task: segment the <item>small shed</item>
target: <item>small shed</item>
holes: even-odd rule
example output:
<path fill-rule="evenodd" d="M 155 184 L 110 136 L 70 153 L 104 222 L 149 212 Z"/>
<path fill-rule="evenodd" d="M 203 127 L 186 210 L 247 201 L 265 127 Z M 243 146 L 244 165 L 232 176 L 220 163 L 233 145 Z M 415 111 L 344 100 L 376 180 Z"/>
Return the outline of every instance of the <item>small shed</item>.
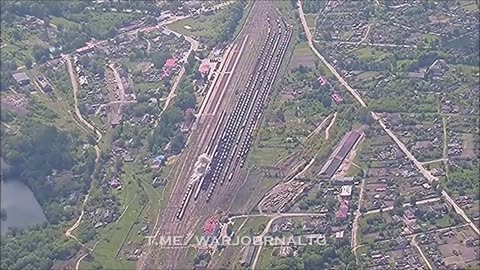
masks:
<path fill-rule="evenodd" d="M 164 155 L 158 155 L 158 156 L 154 158 L 153 165 L 156 165 L 156 167 L 159 167 L 164 165 L 166 160 L 166 159 Z"/>

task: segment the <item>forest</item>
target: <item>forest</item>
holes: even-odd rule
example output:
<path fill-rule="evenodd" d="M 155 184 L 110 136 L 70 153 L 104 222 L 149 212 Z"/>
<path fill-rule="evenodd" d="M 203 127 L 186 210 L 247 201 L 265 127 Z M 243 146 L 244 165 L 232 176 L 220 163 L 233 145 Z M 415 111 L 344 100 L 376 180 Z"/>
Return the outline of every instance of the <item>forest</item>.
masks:
<path fill-rule="evenodd" d="M 14 231 L 2 237 L 1 242 L 0 256 L 1 258 L 0 269 L 18 270 L 31 269 L 52 269 L 57 260 L 63 261 L 68 259 L 75 255 L 80 248 L 79 244 L 73 240 L 68 240 L 63 234 L 61 230 L 50 228 L 43 225 L 39 225 L 28 231 Z"/>

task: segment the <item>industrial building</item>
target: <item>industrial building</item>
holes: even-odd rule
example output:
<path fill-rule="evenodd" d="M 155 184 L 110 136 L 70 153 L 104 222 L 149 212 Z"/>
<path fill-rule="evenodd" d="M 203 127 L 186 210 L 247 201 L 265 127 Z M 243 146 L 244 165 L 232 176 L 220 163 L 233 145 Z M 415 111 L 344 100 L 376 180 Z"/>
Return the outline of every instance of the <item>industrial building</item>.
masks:
<path fill-rule="evenodd" d="M 362 134 L 357 131 L 353 131 L 349 133 L 342 139 L 341 146 L 335 150 L 322 168 L 319 174 L 320 178 L 324 178 L 329 179 L 333 176 L 340 166 L 346 157 Z"/>

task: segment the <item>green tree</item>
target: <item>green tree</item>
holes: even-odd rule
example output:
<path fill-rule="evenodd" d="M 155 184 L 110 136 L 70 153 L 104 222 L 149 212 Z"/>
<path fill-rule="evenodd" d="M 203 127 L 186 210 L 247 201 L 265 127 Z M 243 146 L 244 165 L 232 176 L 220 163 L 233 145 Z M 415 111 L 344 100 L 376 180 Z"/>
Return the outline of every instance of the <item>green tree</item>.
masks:
<path fill-rule="evenodd" d="M 155 67 L 159 69 L 161 69 L 164 65 L 168 58 L 169 59 L 171 56 L 171 54 L 167 53 L 163 53 L 157 52 L 152 55 L 152 61 Z"/>
<path fill-rule="evenodd" d="M 44 59 L 48 58 L 49 52 L 49 50 L 39 45 L 34 45 L 33 49 L 32 50 L 32 55 L 34 59 L 38 62 L 47 61 Z"/>
<path fill-rule="evenodd" d="M 24 61 L 24 64 L 27 69 L 31 69 L 32 67 L 32 60 L 30 58 L 26 58 Z"/>

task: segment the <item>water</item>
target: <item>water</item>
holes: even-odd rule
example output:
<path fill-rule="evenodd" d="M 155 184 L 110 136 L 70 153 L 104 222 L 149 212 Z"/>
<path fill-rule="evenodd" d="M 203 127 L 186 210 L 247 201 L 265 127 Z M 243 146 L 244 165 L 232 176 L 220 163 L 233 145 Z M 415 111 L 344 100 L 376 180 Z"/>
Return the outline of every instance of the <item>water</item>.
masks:
<path fill-rule="evenodd" d="M 6 210 L 6 220 L 1 220 L 1 233 L 5 234 L 9 227 L 24 228 L 32 225 L 39 224 L 47 220 L 40 205 L 36 199 L 32 191 L 24 184 L 22 182 L 13 180 L 7 181 L 1 180 L 1 208 Z"/>

